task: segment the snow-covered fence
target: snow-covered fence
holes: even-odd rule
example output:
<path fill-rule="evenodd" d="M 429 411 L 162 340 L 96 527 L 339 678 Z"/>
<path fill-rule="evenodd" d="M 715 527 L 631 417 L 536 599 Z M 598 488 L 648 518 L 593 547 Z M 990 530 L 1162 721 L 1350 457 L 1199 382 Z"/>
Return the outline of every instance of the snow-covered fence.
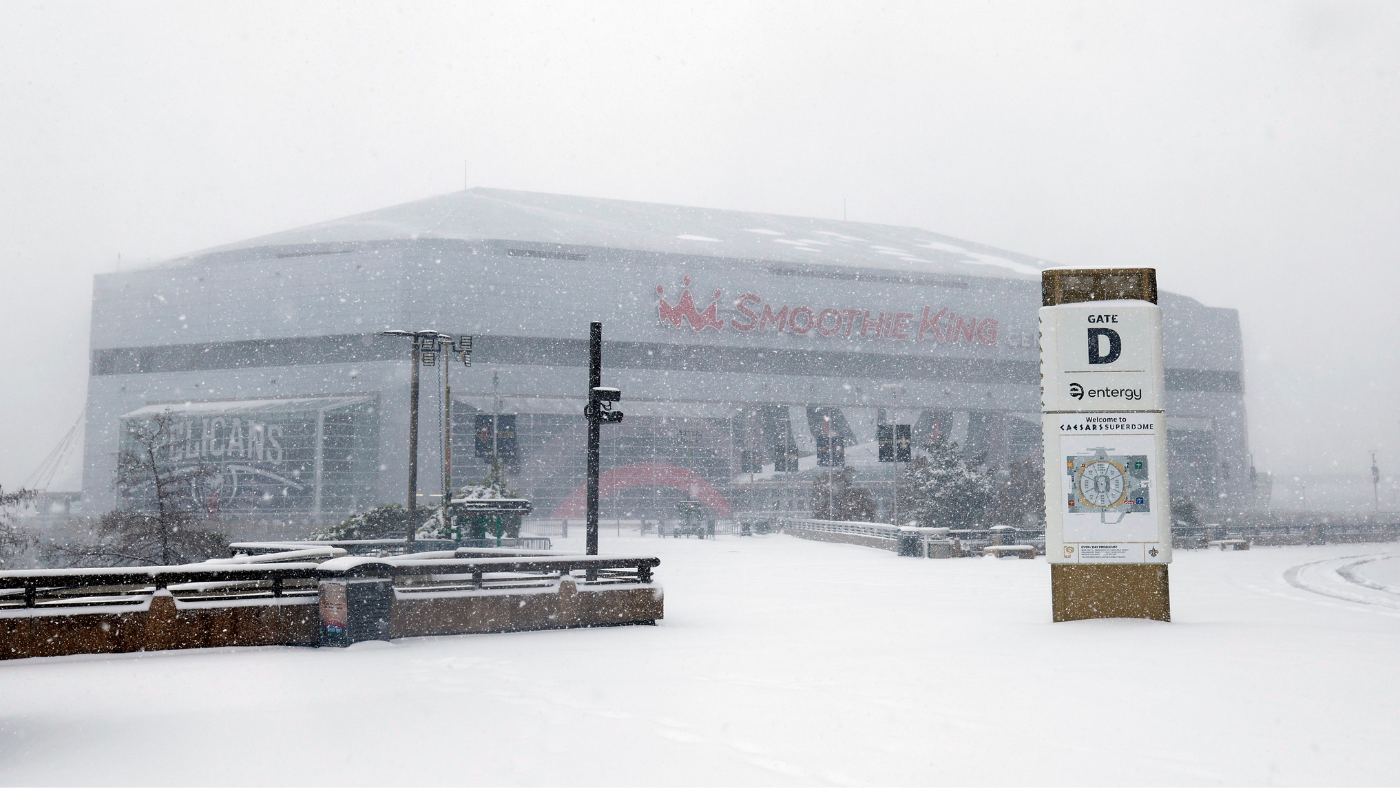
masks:
<path fill-rule="evenodd" d="M 466 548 L 385 558 L 352 557 L 341 548 L 302 546 L 288 553 L 238 557 L 188 566 L 108 569 L 32 570 L 0 573 L 0 658 L 245 645 L 323 645 L 328 615 L 345 634 L 346 609 L 327 611 L 327 593 L 338 593 L 343 608 L 347 586 L 370 583 L 385 592 L 381 636 L 398 637 L 655 622 L 663 616 L 663 595 L 651 576 L 660 559 L 646 556 L 583 556 L 488 548 Z M 303 561 L 282 560 L 294 553 Z"/>
<path fill-rule="evenodd" d="M 1363 515 L 1338 513 L 1305 512 L 1252 511 L 1217 513 L 1220 522 L 1193 525 L 1181 522 L 1173 523 L 1173 544 L 1175 548 L 1201 548 L 1222 539 L 1244 539 L 1257 546 L 1370 543 L 1400 541 L 1400 513 L 1382 512 Z"/>
<path fill-rule="evenodd" d="M 249 542 L 236 542 L 229 545 L 231 554 L 235 556 L 242 555 L 257 556 L 273 554 L 283 554 L 291 550 L 319 547 L 339 549 L 350 555 L 392 555 L 406 552 L 409 546 L 408 540 L 398 538 L 392 539 L 336 540 L 300 540 Z M 452 550 L 459 546 L 458 542 L 448 539 L 418 539 L 411 545 L 417 550 Z"/>
<path fill-rule="evenodd" d="M 368 540 L 302 540 L 267 542 L 236 542 L 229 545 L 232 555 L 262 556 L 272 554 L 284 554 L 293 550 L 320 548 L 341 549 L 341 554 L 379 556 L 403 554 L 410 545 L 405 539 L 372 539 Z M 552 550 L 551 540 L 546 537 L 490 537 L 482 539 L 418 539 L 411 545 L 418 551 L 450 551 L 460 548 L 477 548 L 496 547 L 526 550 Z"/>
<path fill-rule="evenodd" d="M 0 573 L 0 659 L 84 653 L 103 653 L 241 645 L 313 645 L 319 641 L 318 590 L 319 564 L 309 561 L 108 569 L 31 570 Z"/>
<path fill-rule="evenodd" d="M 287 563 L 247 563 L 139 568 L 23 570 L 0 573 L 0 614 L 19 609 L 42 611 L 74 611 L 88 608 L 138 606 L 152 594 L 164 591 L 183 601 L 274 599 L 315 596 L 320 564 L 307 561 Z M 331 554 L 323 554 L 316 557 L 329 558 Z"/>
<path fill-rule="evenodd" d="M 552 540 L 548 537 L 489 537 L 481 539 L 462 539 L 457 543 L 463 548 L 491 548 L 495 547 L 525 550 L 542 550 L 547 551 L 552 549 Z"/>
<path fill-rule="evenodd" d="M 898 551 L 900 527 L 892 525 L 879 523 L 844 521 L 832 521 L 809 519 L 783 518 L 778 521 L 782 533 L 812 540 L 847 543 Z"/>
<path fill-rule="evenodd" d="M 847 534 L 892 540 L 897 538 L 900 527 L 888 524 L 854 521 L 832 521 L 812 519 L 781 519 L 782 527 L 814 532 Z"/>
<path fill-rule="evenodd" d="M 790 518 L 779 518 L 776 522 L 783 533 L 807 539 L 855 544 L 894 551 L 902 555 L 936 558 L 942 558 L 981 555 L 987 546 L 1017 548 L 993 551 L 1020 554 L 1031 549 L 1031 556 L 1044 551 L 1043 535 L 1034 531 L 1022 531 L 1012 527 L 1000 526 L 987 530 L 956 530 L 942 527 L 925 528 L 878 523 Z"/>

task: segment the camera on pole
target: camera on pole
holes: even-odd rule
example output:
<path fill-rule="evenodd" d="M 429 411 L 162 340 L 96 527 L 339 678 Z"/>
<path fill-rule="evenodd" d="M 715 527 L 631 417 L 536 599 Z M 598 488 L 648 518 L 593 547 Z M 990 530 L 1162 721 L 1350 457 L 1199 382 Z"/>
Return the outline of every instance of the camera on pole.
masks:
<path fill-rule="evenodd" d="M 621 400 L 621 391 L 616 388 L 598 386 L 591 388 L 590 401 L 584 413 L 591 418 L 596 417 L 599 423 L 619 423 L 623 421 L 624 416 L 623 412 L 611 410 L 612 404 Z"/>

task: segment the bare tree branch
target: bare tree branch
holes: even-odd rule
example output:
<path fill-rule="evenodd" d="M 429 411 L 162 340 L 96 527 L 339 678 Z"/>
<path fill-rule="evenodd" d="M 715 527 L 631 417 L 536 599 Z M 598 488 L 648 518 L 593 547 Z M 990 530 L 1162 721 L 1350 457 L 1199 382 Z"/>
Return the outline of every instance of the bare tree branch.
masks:
<path fill-rule="evenodd" d="M 83 565 L 170 565 L 199 561 L 226 552 L 227 539 L 208 529 L 212 519 L 204 491 L 213 473 L 206 464 L 179 465 L 168 450 L 174 439 L 175 417 L 168 410 L 127 426 L 128 446 L 118 453 L 116 488 L 121 503 L 118 508 L 99 517 L 92 544 L 49 545 L 44 552 L 50 562 L 68 566 Z"/>

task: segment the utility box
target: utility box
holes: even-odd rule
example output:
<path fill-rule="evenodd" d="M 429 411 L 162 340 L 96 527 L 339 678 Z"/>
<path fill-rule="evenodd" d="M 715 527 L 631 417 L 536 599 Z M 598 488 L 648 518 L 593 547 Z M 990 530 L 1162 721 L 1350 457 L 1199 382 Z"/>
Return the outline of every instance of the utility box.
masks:
<path fill-rule="evenodd" d="M 931 540 L 942 539 L 948 535 L 949 529 L 945 527 L 932 527 L 900 526 L 897 538 L 897 555 L 915 557 L 934 557 L 928 554 L 933 548 L 935 543 Z"/>
<path fill-rule="evenodd" d="M 901 527 L 897 537 L 897 555 L 911 557 L 923 557 L 925 552 L 923 536 L 913 528 Z"/>
<path fill-rule="evenodd" d="M 394 595 L 392 580 L 387 578 L 346 579 L 320 581 L 321 645 L 341 647 L 364 641 L 389 639 Z"/>

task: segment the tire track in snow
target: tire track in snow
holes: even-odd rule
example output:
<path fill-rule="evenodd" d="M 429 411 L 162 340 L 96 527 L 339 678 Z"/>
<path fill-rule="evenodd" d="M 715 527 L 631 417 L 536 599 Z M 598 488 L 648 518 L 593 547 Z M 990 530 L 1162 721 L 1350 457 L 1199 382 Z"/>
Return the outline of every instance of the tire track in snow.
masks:
<path fill-rule="evenodd" d="M 1355 568 L 1371 562 L 1398 558 L 1400 554 L 1391 553 L 1346 556 L 1319 560 L 1291 567 L 1284 572 L 1284 579 L 1290 585 L 1301 590 L 1339 600 L 1400 611 L 1400 589 L 1376 583 L 1358 575 Z"/>

